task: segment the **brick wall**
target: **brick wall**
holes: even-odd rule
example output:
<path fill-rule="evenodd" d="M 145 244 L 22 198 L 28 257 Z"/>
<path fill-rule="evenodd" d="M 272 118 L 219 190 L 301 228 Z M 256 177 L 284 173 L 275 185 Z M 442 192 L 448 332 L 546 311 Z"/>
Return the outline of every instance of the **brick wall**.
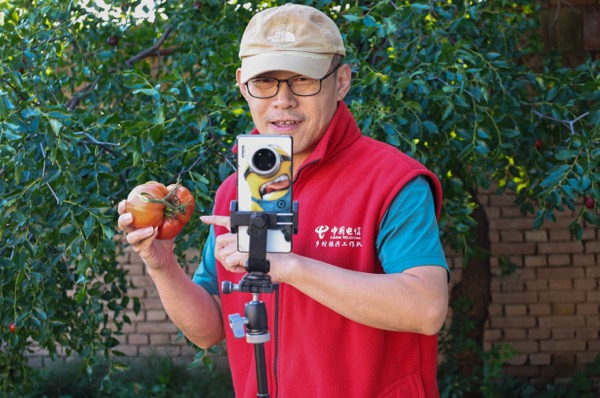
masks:
<path fill-rule="evenodd" d="M 533 217 L 522 215 L 510 196 L 498 196 L 494 194 L 482 194 L 480 199 L 489 216 L 492 260 L 491 300 L 485 334 L 485 345 L 487 349 L 499 344 L 508 344 L 517 352 L 505 368 L 505 374 L 528 378 L 533 382 L 543 382 L 569 377 L 589 363 L 600 353 L 600 229 L 585 226 L 583 241 L 578 241 L 572 236 L 567 226 L 576 218 L 573 212 L 558 213 L 556 222 L 546 222 L 540 230 L 532 230 Z M 462 258 L 448 251 L 452 269 L 452 285 L 460 279 Z M 513 274 L 502 277 L 498 257 L 507 256 L 517 267 Z"/>
<path fill-rule="evenodd" d="M 130 309 L 127 313 L 133 323 L 124 325 L 124 335 L 120 337 L 120 344 L 118 349 L 129 356 L 165 355 L 174 358 L 180 358 L 184 361 L 192 358 L 195 354 L 194 349 L 188 345 L 180 335 L 178 329 L 168 318 L 159 298 L 157 290 L 146 269 L 141 259 L 128 245 L 124 254 L 118 259 L 121 266 L 128 271 L 128 277 L 133 287 L 128 290 L 130 296 L 139 298 L 141 303 L 141 311 L 137 315 Z M 191 278 L 198 263 L 185 265 L 186 271 Z M 197 257 L 197 253 L 189 253 L 187 257 L 192 258 Z"/>

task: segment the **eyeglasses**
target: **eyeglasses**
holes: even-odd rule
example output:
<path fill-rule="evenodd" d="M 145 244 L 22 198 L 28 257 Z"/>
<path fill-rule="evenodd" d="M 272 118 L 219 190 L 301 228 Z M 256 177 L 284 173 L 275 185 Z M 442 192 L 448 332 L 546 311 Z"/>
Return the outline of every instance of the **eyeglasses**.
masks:
<path fill-rule="evenodd" d="M 251 79 L 245 83 L 249 94 L 254 98 L 265 99 L 276 96 L 282 83 L 286 82 L 290 90 L 294 95 L 306 97 L 309 96 L 313 96 L 319 93 L 322 87 L 322 81 L 326 79 L 330 76 L 341 66 L 341 61 L 335 68 L 320 79 L 314 79 L 303 76 L 302 75 L 294 76 L 288 79 L 278 79 L 271 77 L 260 77 Z"/>

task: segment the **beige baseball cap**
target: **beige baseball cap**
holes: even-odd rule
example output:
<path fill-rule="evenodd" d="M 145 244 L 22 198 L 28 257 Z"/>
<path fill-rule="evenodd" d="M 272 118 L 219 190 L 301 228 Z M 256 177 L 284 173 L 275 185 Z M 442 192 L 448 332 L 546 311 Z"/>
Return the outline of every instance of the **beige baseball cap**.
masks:
<path fill-rule="evenodd" d="M 288 4 L 278 7 L 270 8 L 256 14 L 249 23 L 241 40 L 239 56 L 242 62 L 241 67 L 241 82 L 245 83 L 250 79 L 265 72 L 279 70 L 293 72 L 313 78 L 320 79 L 328 72 L 333 56 L 337 54 L 342 56 L 346 54 L 341 34 L 336 24 L 324 13 L 309 6 L 294 4 Z"/>

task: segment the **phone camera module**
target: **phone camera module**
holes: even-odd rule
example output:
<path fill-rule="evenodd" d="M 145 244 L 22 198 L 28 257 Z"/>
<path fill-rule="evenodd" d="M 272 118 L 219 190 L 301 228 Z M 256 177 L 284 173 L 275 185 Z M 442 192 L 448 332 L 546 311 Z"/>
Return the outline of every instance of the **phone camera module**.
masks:
<path fill-rule="evenodd" d="M 262 147 L 255 151 L 251 158 L 250 167 L 251 170 L 258 175 L 267 177 L 276 174 L 279 170 L 281 163 L 281 157 L 273 148 L 269 147 Z"/>

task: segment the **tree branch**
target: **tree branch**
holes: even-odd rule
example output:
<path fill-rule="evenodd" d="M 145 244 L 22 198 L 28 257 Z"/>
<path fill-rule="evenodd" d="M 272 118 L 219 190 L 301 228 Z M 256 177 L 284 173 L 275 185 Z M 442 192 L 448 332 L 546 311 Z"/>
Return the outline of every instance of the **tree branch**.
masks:
<path fill-rule="evenodd" d="M 545 115 L 538 111 L 534 109 L 531 111 L 538 116 L 538 117 L 554 121 L 565 125 L 570 128 L 571 135 L 575 135 L 576 133 L 574 128 L 574 124 L 589 114 L 589 112 L 585 112 L 585 113 L 572 120 L 567 120 L 557 119 L 553 117 L 546 115 Z"/>
<path fill-rule="evenodd" d="M 65 105 L 68 110 L 72 111 L 76 108 L 80 101 L 90 94 L 98 83 L 100 79 L 100 76 L 97 76 L 95 80 L 90 84 L 87 85 L 81 89 L 75 92 L 71 99 L 68 100 Z"/>
<path fill-rule="evenodd" d="M 161 46 L 168 37 L 172 31 L 172 26 L 167 26 L 166 30 L 156 43 L 151 47 L 137 54 L 130 58 L 126 61 L 126 65 L 129 66 L 135 62 L 152 54 L 158 51 Z"/>

